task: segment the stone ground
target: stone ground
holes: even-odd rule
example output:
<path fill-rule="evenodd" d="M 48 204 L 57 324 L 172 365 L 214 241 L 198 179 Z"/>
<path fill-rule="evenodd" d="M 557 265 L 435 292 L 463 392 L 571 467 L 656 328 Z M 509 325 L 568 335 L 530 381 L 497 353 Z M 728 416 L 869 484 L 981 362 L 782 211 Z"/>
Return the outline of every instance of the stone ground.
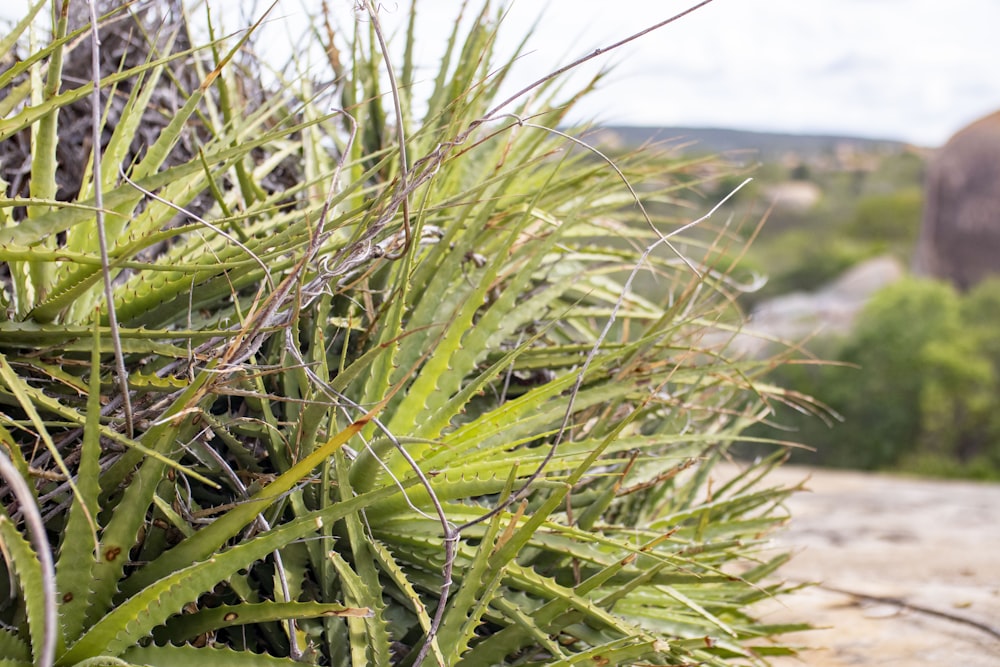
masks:
<path fill-rule="evenodd" d="M 927 480 L 860 473 L 785 467 L 775 472 L 771 480 L 792 485 L 808 477 L 807 492 L 795 494 L 788 504 L 793 516 L 788 528 L 776 538 L 777 545 L 797 554 L 781 572 L 788 582 L 819 581 L 820 585 L 757 608 L 766 622 L 808 621 L 820 629 L 791 636 L 803 646 L 824 647 L 803 651 L 799 657 L 775 659 L 775 667 L 897 666 L 902 667 L 1000 667 L 1000 485 Z"/>

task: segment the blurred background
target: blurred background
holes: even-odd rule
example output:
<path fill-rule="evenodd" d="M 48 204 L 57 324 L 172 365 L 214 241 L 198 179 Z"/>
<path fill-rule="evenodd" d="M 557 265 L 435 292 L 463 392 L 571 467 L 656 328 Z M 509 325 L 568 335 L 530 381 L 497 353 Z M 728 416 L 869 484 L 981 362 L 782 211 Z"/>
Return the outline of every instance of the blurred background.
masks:
<path fill-rule="evenodd" d="M 614 72 L 581 107 L 580 120 L 596 119 L 612 125 L 717 127 L 797 133 L 834 134 L 903 140 L 922 146 L 937 146 L 964 124 L 1000 105 L 1000 81 L 990 65 L 1000 61 L 1000 43 L 995 34 L 1000 21 L 1000 4 L 990 0 L 813 0 L 715 0 L 672 26 L 650 34 L 581 71 L 584 76 L 613 64 Z M 515 0 L 510 5 L 500 51 L 510 51 L 541 17 L 514 79 L 523 82 L 698 4 L 692 0 L 547 0 Z M 272 55 L 272 63 L 284 62 L 321 5 L 321 0 L 278 0 L 264 38 L 256 46 Z M 423 0 L 417 3 L 417 20 L 425 51 L 416 55 L 432 73 L 439 46 L 446 39 L 462 0 Z M 225 26 L 233 29 L 265 11 L 269 1 L 224 0 L 212 2 Z M 409 0 L 381 1 L 383 20 L 390 30 L 402 27 L 409 15 Z M 356 0 L 326 0 L 327 6 L 348 30 Z M 23 15 L 29 0 L 4 0 L 0 5 L 0 18 L 11 20 Z"/>

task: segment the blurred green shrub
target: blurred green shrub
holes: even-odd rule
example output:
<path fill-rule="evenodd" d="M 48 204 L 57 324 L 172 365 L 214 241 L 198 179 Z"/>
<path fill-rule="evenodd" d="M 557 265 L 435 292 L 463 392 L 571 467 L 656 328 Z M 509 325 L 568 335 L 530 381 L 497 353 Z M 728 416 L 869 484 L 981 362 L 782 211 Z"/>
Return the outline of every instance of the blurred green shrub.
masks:
<path fill-rule="evenodd" d="M 989 281 L 963 297 L 948 284 L 926 279 L 906 279 L 879 292 L 863 311 L 851 337 L 839 343 L 826 341 L 828 357 L 841 363 L 790 365 L 778 370 L 776 379 L 783 387 L 816 397 L 843 419 L 829 428 L 821 421 L 783 406 L 777 409 L 775 424 L 793 430 L 783 438 L 810 443 L 816 451 L 793 453 L 794 459 L 815 464 L 866 469 L 897 468 L 955 476 L 1000 477 L 1000 394 L 997 390 L 1000 365 L 1000 280 Z M 776 431 L 759 428 L 753 435 L 776 438 Z"/>
<path fill-rule="evenodd" d="M 853 218 L 844 229 L 850 236 L 884 246 L 886 250 L 908 250 L 915 242 L 919 231 L 922 202 L 922 193 L 919 186 L 915 185 L 884 194 L 869 195 L 858 201 Z"/>

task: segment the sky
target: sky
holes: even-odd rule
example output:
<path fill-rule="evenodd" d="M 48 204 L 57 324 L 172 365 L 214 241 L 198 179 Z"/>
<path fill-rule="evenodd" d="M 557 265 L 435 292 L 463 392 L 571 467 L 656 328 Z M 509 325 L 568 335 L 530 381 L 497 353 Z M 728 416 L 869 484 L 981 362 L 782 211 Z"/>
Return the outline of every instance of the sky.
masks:
<path fill-rule="evenodd" d="M 1000 0 L 715 0 L 707 6 L 588 65 L 582 75 L 613 64 L 613 73 L 579 108 L 576 119 L 623 125 L 717 127 L 796 133 L 838 134 L 903 140 L 926 146 L 938 146 L 961 126 L 1000 107 L 1000 37 Z M 697 4 L 695 0 L 514 0 L 501 31 L 501 52 L 519 41 L 544 9 L 544 13 L 515 72 L 517 82 L 525 82 Z M 462 0 L 422 0 L 418 3 L 419 59 L 427 65 L 428 77 Z M 319 0 L 279 0 L 265 43 L 279 59 L 301 40 L 308 10 L 317 8 Z M 382 0 L 382 20 L 390 32 L 407 18 L 409 0 Z M 229 28 L 251 4 L 244 0 L 209 0 L 221 7 Z M 0 18 L 16 16 L 27 0 L 1 0 Z M 349 22 L 353 0 L 328 0 Z"/>

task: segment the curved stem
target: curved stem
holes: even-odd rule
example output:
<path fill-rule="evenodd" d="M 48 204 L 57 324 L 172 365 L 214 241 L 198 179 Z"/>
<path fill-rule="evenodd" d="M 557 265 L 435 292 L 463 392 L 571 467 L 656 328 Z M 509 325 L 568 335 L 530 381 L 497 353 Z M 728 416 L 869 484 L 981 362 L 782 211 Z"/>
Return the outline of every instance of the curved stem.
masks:
<path fill-rule="evenodd" d="M 56 644 L 60 626 L 59 625 L 55 569 L 51 546 L 47 537 L 43 520 L 31 490 L 6 453 L 0 447 L 0 474 L 14 494 L 18 501 L 26 524 L 30 530 L 31 541 L 37 555 L 41 569 L 44 606 L 44 626 L 43 643 L 35 664 L 41 667 L 52 667 L 55 659 Z"/>

